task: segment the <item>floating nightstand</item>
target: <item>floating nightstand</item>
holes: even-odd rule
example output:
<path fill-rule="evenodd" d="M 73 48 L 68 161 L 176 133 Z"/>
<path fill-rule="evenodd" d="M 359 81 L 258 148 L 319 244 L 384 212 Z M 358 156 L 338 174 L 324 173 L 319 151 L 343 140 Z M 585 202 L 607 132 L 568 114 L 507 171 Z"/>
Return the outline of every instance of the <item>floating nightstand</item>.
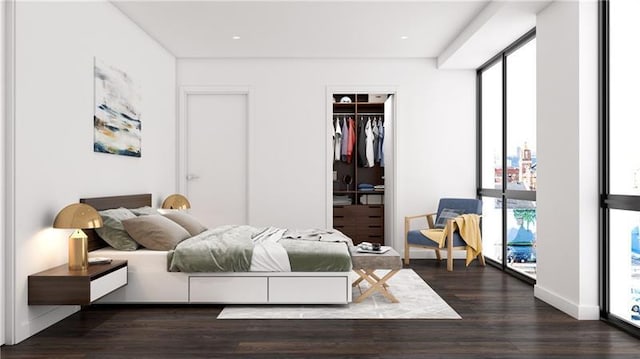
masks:
<path fill-rule="evenodd" d="M 28 276 L 28 305 L 87 305 L 107 294 L 127 284 L 127 260 L 114 260 L 106 264 L 90 264 L 87 270 L 81 271 L 70 270 L 66 264 L 62 265 Z"/>

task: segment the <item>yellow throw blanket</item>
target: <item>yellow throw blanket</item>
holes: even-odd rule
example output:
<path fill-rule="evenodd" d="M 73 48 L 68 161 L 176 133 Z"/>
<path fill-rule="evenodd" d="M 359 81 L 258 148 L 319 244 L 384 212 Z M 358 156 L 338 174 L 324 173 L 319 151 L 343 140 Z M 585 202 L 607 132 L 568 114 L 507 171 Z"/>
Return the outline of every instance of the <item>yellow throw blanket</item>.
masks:
<path fill-rule="evenodd" d="M 443 229 L 428 229 L 420 230 L 420 231 L 424 236 L 438 244 L 438 248 L 443 248 L 445 242 L 447 230 L 448 230 L 447 226 Z"/>
<path fill-rule="evenodd" d="M 474 214 L 464 214 L 455 218 L 453 225 L 457 227 L 461 237 L 466 244 L 466 265 L 468 266 L 482 251 L 482 247 L 481 232 L 479 226 L 480 215 Z M 447 220 L 447 224 L 444 229 L 426 229 L 420 231 L 424 236 L 437 243 L 439 248 L 443 248 L 449 229 Z"/>

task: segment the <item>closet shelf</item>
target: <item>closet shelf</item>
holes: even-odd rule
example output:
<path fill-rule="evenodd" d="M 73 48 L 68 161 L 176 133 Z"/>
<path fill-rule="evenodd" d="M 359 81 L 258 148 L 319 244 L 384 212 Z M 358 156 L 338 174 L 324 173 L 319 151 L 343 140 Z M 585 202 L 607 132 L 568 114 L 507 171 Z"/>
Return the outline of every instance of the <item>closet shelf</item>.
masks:
<path fill-rule="evenodd" d="M 384 191 L 382 190 L 365 191 L 359 190 L 335 190 L 334 189 L 333 194 L 380 194 L 380 195 L 384 194 Z"/>
<path fill-rule="evenodd" d="M 354 102 L 348 103 L 334 102 L 333 105 L 338 107 L 343 106 L 363 105 L 374 105 L 383 106 L 384 104 L 385 103 L 369 102 Z"/>

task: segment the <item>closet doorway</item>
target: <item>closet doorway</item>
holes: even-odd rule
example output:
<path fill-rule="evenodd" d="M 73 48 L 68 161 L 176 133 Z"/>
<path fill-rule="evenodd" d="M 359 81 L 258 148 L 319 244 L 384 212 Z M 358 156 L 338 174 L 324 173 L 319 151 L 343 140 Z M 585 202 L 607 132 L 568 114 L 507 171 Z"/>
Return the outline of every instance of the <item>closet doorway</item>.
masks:
<path fill-rule="evenodd" d="M 182 90 L 181 106 L 182 112 L 180 138 L 180 150 L 181 154 L 178 183 L 180 189 L 190 199 L 192 214 L 210 228 L 219 225 L 233 223 L 248 223 L 247 167 L 249 92 L 241 89 L 228 89 L 189 88 Z"/>
<path fill-rule="evenodd" d="M 328 208 L 329 223 L 332 227 L 341 231 L 351 238 L 355 243 L 368 242 L 400 248 L 402 243 L 397 243 L 395 234 L 394 177 L 394 127 L 396 91 L 386 89 L 353 91 L 334 89 L 328 92 L 329 103 L 328 112 L 330 114 L 328 127 L 330 148 L 328 165 L 331 179 L 331 197 Z"/>

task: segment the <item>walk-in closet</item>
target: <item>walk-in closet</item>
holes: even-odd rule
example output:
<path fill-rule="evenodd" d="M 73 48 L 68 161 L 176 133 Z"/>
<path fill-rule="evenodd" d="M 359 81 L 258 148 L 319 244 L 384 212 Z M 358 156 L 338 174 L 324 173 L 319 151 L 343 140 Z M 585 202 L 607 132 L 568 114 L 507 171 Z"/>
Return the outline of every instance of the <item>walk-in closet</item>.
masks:
<path fill-rule="evenodd" d="M 333 160 L 333 226 L 353 239 L 354 243 L 367 242 L 385 244 L 385 199 L 388 200 L 389 196 L 385 196 L 385 161 L 389 155 L 389 146 L 385 144 L 389 130 L 389 120 L 385 112 L 386 102 L 390 95 L 384 94 L 370 94 L 347 93 L 333 95 L 333 114 L 332 118 L 333 142 L 332 152 Z"/>

